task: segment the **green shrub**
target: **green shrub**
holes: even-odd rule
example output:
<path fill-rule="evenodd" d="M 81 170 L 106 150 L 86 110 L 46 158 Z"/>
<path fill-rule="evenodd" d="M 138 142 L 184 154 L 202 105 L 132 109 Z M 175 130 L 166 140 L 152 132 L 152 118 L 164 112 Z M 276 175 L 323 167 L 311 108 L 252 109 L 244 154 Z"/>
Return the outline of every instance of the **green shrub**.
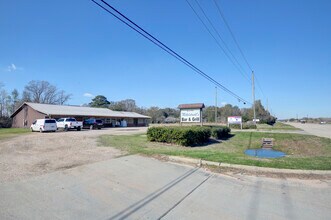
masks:
<path fill-rule="evenodd" d="M 257 129 L 257 126 L 253 124 L 243 124 L 243 129 Z"/>
<path fill-rule="evenodd" d="M 211 136 L 217 139 L 220 139 L 228 137 L 231 130 L 229 127 L 225 126 L 213 126 L 215 127 L 211 127 Z"/>
<path fill-rule="evenodd" d="M 12 125 L 12 119 L 10 117 L 2 116 L 4 117 L 0 117 L 0 128 L 10 128 Z"/>
<path fill-rule="evenodd" d="M 243 123 L 243 127 L 242 128 L 245 129 L 255 129 L 257 128 L 256 125 L 252 124 Z M 230 124 L 230 128 L 235 129 L 241 129 L 241 126 L 240 124 Z"/>
<path fill-rule="evenodd" d="M 208 127 L 204 127 L 192 126 L 190 127 L 150 127 L 147 132 L 147 138 L 149 141 L 169 143 L 172 143 L 185 146 L 189 146 L 200 145 L 208 141 L 211 135 L 211 129 Z"/>

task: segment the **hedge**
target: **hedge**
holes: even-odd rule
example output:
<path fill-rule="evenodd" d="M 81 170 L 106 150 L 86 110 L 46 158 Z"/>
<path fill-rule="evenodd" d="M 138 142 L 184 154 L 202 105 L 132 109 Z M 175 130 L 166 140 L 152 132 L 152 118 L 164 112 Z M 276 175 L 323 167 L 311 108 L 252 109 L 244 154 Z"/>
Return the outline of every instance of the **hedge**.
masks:
<path fill-rule="evenodd" d="M 12 119 L 9 117 L 7 117 L 3 116 L 5 117 L 0 117 L 0 128 L 10 128 L 12 125 Z"/>
<path fill-rule="evenodd" d="M 211 135 L 211 128 L 209 127 L 189 126 L 191 127 L 152 127 L 148 128 L 147 134 L 147 138 L 149 141 L 169 143 L 172 143 L 184 146 L 191 146 L 200 145 L 208 141 Z"/>
<path fill-rule="evenodd" d="M 256 129 L 257 127 L 256 125 L 252 124 L 250 124 L 244 123 L 242 128 L 245 129 Z M 232 124 L 231 123 L 230 128 L 237 129 L 241 129 L 241 125 L 239 124 Z"/>
<path fill-rule="evenodd" d="M 211 128 L 211 136 L 217 139 L 220 139 L 228 137 L 230 132 L 231 132 L 231 129 L 229 127 L 225 126 L 214 126 L 212 127 Z"/>

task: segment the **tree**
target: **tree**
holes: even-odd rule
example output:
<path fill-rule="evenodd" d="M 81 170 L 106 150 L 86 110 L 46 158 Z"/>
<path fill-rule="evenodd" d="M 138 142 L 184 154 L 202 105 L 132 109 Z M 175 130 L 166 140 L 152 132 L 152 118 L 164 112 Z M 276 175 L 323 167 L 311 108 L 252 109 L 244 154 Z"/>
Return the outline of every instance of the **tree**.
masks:
<path fill-rule="evenodd" d="M 162 121 L 166 118 L 162 115 L 162 112 L 161 112 L 159 107 L 156 107 L 154 106 L 147 109 L 147 115 L 151 117 L 151 123 L 159 123 L 164 122 Z"/>
<path fill-rule="evenodd" d="M 22 97 L 23 102 L 24 101 L 28 101 L 37 103 L 52 104 L 63 104 L 69 100 L 71 96 L 70 94 L 66 94 L 63 90 L 59 91 L 58 90 L 56 86 L 50 84 L 49 82 L 45 81 L 34 81 L 34 80 L 27 83 L 29 84 L 25 86 Z"/>
<path fill-rule="evenodd" d="M 12 100 L 11 107 L 11 113 L 12 113 L 21 105 L 21 101 L 19 97 L 19 93 L 17 89 L 14 89 L 11 93 L 11 102 Z"/>
<path fill-rule="evenodd" d="M 265 110 L 264 106 L 262 105 L 261 100 L 256 100 L 255 102 L 255 106 L 256 118 L 260 120 L 260 123 L 274 124 L 276 120 L 276 118 L 271 115 L 269 111 Z M 241 110 L 244 122 L 253 120 L 253 109 L 251 108 L 246 108 Z"/>
<path fill-rule="evenodd" d="M 202 116 L 203 120 L 207 122 L 215 122 L 215 106 L 207 106 L 204 110 L 203 108 Z"/>
<path fill-rule="evenodd" d="M 4 116 L 8 116 L 9 115 L 8 112 L 8 105 L 10 101 L 10 97 L 6 91 L 7 90 L 2 89 L 0 92 L 0 117 Z"/>
<path fill-rule="evenodd" d="M 117 102 L 113 102 L 115 101 L 110 102 L 109 108 L 112 110 L 117 111 L 126 111 L 133 112 L 137 110 L 138 108 L 136 104 L 135 100 L 131 99 L 126 99 Z"/>
<path fill-rule="evenodd" d="M 91 107 L 104 108 L 108 108 L 110 103 L 105 96 L 101 95 L 98 95 L 94 98 L 93 98 L 91 103 L 89 103 L 90 108 Z"/>
<path fill-rule="evenodd" d="M 0 128 L 7 128 L 11 127 L 12 121 L 10 117 L 9 117 L 12 112 L 11 105 L 12 101 L 11 97 L 4 88 L 3 90 L 2 87 L 4 86 L 3 83 L 0 82 Z"/>

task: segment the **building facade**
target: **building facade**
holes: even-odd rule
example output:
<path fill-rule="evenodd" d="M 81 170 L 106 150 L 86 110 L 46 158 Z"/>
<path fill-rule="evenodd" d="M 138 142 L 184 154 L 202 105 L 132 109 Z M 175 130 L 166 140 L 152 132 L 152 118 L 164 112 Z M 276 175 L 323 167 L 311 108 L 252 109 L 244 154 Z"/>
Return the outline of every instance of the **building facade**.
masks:
<path fill-rule="evenodd" d="M 19 128 L 29 128 L 33 122 L 37 119 L 48 118 L 53 118 L 55 119 L 67 117 L 74 117 L 78 121 L 82 121 L 89 118 L 101 119 L 106 127 L 110 127 L 121 126 L 124 120 L 127 127 L 148 126 L 149 121 L 150 117 L 133 112 L 113 111 L 109 109 L 103 108 L 96 108 L 76 106 L 55 105 L 49 104 L 45 104 L 25 102 L 11 115 L 12 121 L 12 127 Z"/>

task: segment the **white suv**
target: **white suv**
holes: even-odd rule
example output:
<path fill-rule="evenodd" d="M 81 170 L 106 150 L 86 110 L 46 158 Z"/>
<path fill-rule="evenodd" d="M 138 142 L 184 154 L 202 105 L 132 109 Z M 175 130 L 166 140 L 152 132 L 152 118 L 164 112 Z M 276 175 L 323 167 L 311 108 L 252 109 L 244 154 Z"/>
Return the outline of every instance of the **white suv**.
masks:
<path fill-rule="evenodd" d="M 56 121 L 55 119 L 36 119 L 32 124 L 30 128 L 32 132 L 35 131 L 43 132 L 46 131 L 51 131 L 55 132 L 57 130 L 57 126 Z"/>

